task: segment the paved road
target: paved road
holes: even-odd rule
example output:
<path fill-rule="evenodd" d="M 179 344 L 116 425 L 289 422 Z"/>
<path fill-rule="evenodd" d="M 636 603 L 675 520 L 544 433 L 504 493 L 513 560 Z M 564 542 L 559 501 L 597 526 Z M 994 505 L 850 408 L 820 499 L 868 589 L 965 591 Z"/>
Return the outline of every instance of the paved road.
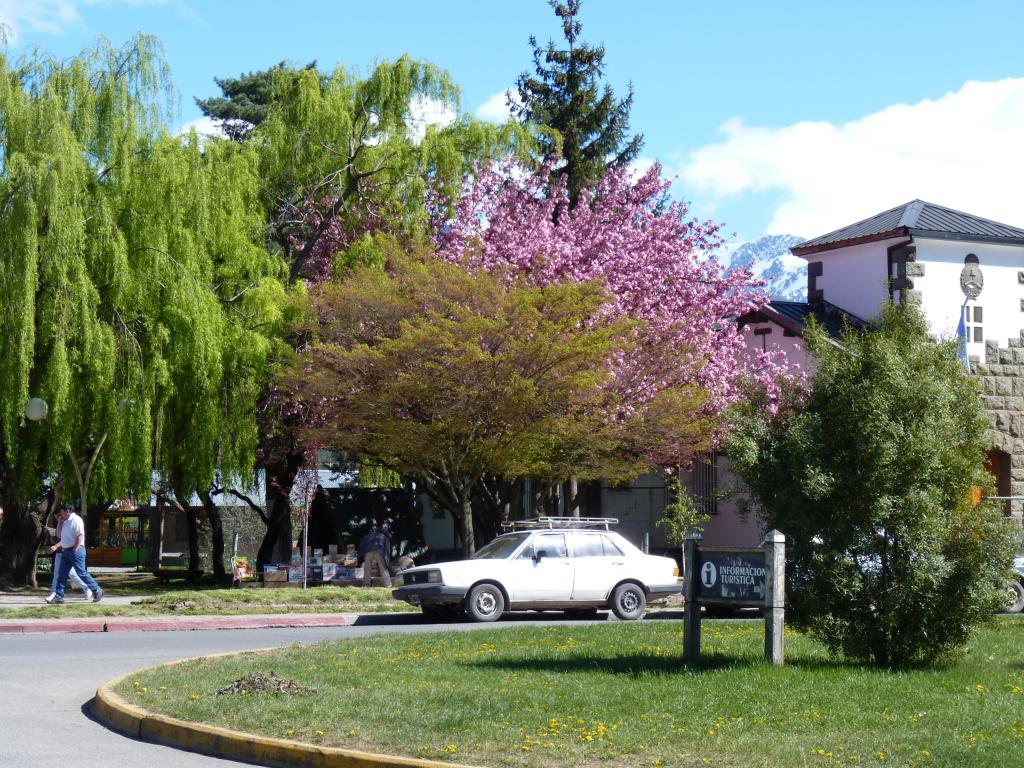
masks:
<path fill-rule="evenodd" d="M 100 685 L 121 674 L 168 661 L 212 653 L 273 647 L 335 639 L 371 636 L 376 633 L 457 631 L 514 626 L 564 623 L 548 615 L 520 614 L 495 624 L 431 624 L 418 614 L 378 614 L 361 616 L 351 626 L 314 628 L 160 632 L 0 635 L 0 768 L 52 768 L 57 765 L 73 765 L 77 768 L 183 768 L 244 765 L 238 762 L 189 753 L 124 737 L 89 718 L 88 705 Z"/>
<path fill-rule="evenodd" d="M 77 768 L 174 768 L 241 765 L 237 762 L 183 752 L 131 739 L 111 731 L 89 718 L 87 706 L 99 685 L 125 672 L 180 658 L 218 652 L 271 647 L 388 632 L 415 632 L 482 628 L 472 624 L 443 625 L 426 623 L 418 614 L 361 617 L 353 627 L 219 631 L 21 635 L 0 635 L 0 768 L 52 768 L 56 765 L 73 765 Z M 502 622 L 503 627 L 520 622 Z"/>

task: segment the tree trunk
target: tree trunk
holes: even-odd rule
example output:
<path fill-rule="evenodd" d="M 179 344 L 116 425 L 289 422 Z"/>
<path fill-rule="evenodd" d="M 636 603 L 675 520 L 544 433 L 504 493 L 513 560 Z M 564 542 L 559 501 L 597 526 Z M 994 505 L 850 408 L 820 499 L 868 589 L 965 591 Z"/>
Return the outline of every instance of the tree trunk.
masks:
<path fill-rule="evenodd" d="M 579 486 L 577 477 L 572 477 L 564 483 L 563 494 L 565 501 L 565 515 L 577 518 L 580 517 L 579 492 Z"/>
<path fill-rule="evenodd" d="M 150 559 L 150 564 L 151 568 L 154 572 L 160 568 L 163 545 L 163 533 L 164 519 L 163 514 L 164 500 L 162 496 L 156 495 L 156 504 L 153 509 L 150 521 L 150 537 L 149 541 Z"/>
<path fill-rule="evenodd" d="M 472 497 L 465 488 L 461 502 L 463 554 L 465 558 L 471 557 L 475 551 L 475 543 L 472 508 Z"/>
<path fill-rule="evenodd" d="M 212 541 L 211 558 L 212 571 L 215 577 L 224 577 L 226 573 L 224 562 L 225 547 L 224 540 L 223 522 L 219 507 L 213 500 L 210 491 L 206 490 L 200 494 L 211 528 L 211 537 Z"/>
<path fill-rule="evenodd" d="M 2 524 L 0 528 L 0 540 L 3 544 L 0 554 L 0 573 L 4 579 L 15 585 L 36 587 L 36 556 L 43 534 L 42 516 L 20 503 L 10 493 L 2 502 L 4 512 Z"/>
<path fill-rule="evenodd" d="M 188 528 L 188 570 L 193 571 L 197 571 L 201 570 L 199 547 L 199 529 L 200 525 L 199 512 L 194 508 L 190 506 L 184 508 L 187 516 Z"/>
<path fill-rule="evenodd" d="M 0 521 L 0 580 L 5 580 L 17 585 L 37 587 L 36 560 L 39 547 L 44 543 L 45 531 L 45 522 L 55 511 L 63 485 L 63 478 L 59 477 L 38 505 L 20 503 L 11 484 L 4 486 L 6 493 L 0 499 L 0 507 L 3 511 Z"/>
<path fill-rule="evenodd" d="M 267 530 L 257 555 L 257 568 L 262 569 L 262 565 L 289 561 L 292 553 L 292 528 L 290 495 L 298 471 L 304 463 L 304 455 L 300 452 L 293 452 L 288 454 L 285 460 L 272 466 L 265 466 Z"/>

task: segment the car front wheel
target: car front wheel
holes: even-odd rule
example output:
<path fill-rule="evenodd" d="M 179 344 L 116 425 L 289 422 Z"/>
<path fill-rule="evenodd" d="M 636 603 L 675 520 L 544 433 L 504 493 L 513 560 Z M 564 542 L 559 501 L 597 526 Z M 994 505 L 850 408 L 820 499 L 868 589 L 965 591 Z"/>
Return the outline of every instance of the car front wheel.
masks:
<path fill-rule="evenodd" d="M 611 608 L 615 616 L 622 620 L 635 620 L 642 617 L 646 604 L 646 599 L 644 591 L 640 586 L 634 583 L 628 583 L 617 586 L 612 594 Z"/>
<path fill-rule="evenodd" d="M 487 583 L 478 585 L 471 590 L 466 601 L 466 611 L 473 620 L 481 622 L 489 622 L 497 620 L 504 611 L 504 597 L 499 587 L 493 584 Z"/>

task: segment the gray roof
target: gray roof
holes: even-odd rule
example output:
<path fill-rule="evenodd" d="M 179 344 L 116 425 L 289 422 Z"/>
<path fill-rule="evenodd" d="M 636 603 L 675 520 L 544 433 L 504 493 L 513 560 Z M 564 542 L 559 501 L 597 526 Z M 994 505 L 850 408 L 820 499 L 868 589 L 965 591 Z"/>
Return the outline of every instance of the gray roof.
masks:
<path fill-rule="evenodd" d="M 803 255 L 862 242 L 868 242 L 903 236 L 916 236 L 946 239 L 1024 245 L 1024 229 L 1011 226 L 923 201 L 914 200 L 827 234 L 798 244 L 790 250 L 796 255 Z"/>
<path fill-rule="evenodd" d="M 814 318 L 833 339 L 840 339 L 844 327 L 848 324 L 855 329 L 863 329 L 869 325 L 866 321 L 826 301 L 813 303 L 773 300 L 759 310 L 747 314 L 738 319 L 741 325 L 754 322 L 773 322 L 801 337 L 810 316 Z"/>

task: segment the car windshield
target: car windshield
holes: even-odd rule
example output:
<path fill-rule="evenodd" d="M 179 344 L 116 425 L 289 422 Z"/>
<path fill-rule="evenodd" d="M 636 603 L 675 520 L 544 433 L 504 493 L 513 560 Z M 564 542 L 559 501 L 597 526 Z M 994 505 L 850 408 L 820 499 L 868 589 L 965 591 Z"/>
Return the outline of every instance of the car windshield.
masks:
<path fill-rule="evenodd" d="M 529 531 L 500 536 L 476 552 L 471 559 L 508 559 L 530 535 Z"/>

